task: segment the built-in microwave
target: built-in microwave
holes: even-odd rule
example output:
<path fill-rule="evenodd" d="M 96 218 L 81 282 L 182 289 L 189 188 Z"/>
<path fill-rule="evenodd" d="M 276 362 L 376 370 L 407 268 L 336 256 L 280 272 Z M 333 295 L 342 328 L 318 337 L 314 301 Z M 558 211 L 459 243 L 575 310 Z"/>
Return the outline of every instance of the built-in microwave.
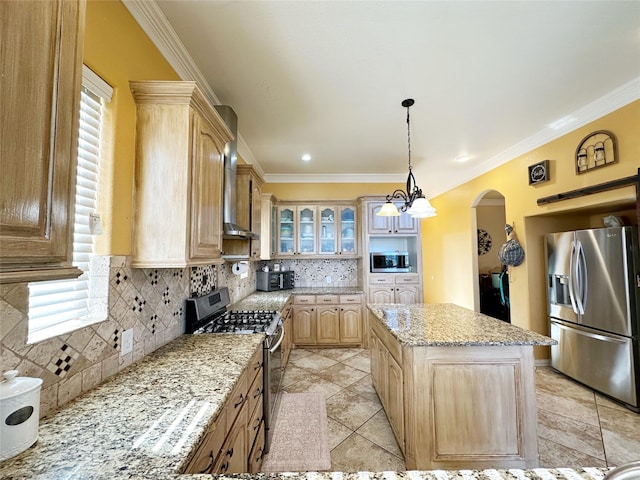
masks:
<path fill-rule="evenodd" d="M 257 278 L 256 285 L 256 289 L 260 291 L 273 291 L 290 289 L 294 289 L 294 272 L 290 270 L 286 271 L 280 272 L 269 271 L 271 272 L 256 271 Z"/>
<path fill-rule="evenodd" d="M 409 259 L 409 252 L 391 251 L 386 252 L 374 252 L 370 253 L 370 266 L 371 272 L 384 273 L 411 272 L 411 267 Z"/>

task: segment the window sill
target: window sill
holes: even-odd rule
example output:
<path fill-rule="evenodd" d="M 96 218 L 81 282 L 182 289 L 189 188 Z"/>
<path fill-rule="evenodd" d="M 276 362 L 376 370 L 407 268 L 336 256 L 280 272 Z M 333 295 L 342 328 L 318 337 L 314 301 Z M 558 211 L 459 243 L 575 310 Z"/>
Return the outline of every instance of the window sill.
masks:
<path fill-rule="evenodd" d="M 82 328 L 97 324 L 107 320 L 107 315 L 92 315 L 54 325 L 50 327 L 28 334 L 27 344 L 35 344 L 51 338 L 73 332 Z"/>

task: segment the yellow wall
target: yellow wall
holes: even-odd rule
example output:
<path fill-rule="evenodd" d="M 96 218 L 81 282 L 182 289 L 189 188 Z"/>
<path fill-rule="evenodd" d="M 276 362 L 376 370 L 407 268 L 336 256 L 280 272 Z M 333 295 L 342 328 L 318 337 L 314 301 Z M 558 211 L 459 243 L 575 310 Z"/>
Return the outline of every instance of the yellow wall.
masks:
<path fill-rule="evenodd" d="M 604 226 L 599 221 L 605 214 L 626 209 L 626 218 L 633 221 L 633 204 L 635 200 L 635 189 L 630 187 L 542 206 L 537 206 L 536 199 L 608 181 L 635 175 L 640 164 L 640 101 L 636 101 L 577 130 L 515 159 L 477 178 L 432 199 L 432 204 L 438 211 L 438 217 L 422 219 L 424 281 L 425 285 L 424 297 L 426 302 L 451 302 L 469 308 L 474 308 L 474 290 L 477 280 L 475 268 L 475 210 L 471 207 L 487 190 L 496 190 L 505 197 L 506 222 L 513 225 L 526 254 L 525 262 L 517 267 L 510 267 L 512 322 L 522 327 L 547 334 L 543 233 L 582 227 Z M 609 130 L 616 136 L 618 144 L 618 163 L 579 175 L 575 174 L 574 157 L 576 147 L 588 134 L 597 130 Z M 528 186 L 528 166 L 546 159 L 550 160 L 551 180 L 536 186 Z M 541 356 L 547 353 L 542 350 L 535 354 Z"/>
<path fill-rule="evenodd" d="M 87 4 L 84 49 L 84 63 L 114 88 L 114 96 L 106 111 L 108 122 L 113 128 L 107 130 L 107 143 L 112 145 L 102 163 L 109 187 L 100 192 L 99 210 L 102 217 L 105 234 L 98 239 L 97 246 L 98 254 L 130 255 L 131 249 L 135 122 L 135 106 L 128 85 L 129 80 L 179 80 L 179 78 L 119 0 L 89 0 Z"/>

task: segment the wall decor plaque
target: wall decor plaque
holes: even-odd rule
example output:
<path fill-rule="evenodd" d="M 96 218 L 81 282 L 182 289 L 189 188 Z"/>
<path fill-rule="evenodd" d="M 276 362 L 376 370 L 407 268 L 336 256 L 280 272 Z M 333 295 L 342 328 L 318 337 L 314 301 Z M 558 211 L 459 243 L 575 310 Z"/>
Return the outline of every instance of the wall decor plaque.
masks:
<path fill-rule="evenodd" d="M 529 185 L 534 185 L 550 180 L 549 165 L 549 160 L 544 160 L 528 167 L 529 181 Z"/>
<path fill-rule="evenodd" d="M 576 149 L 575 157 L 576 173 L 581 174 L 597 168 L 603 167 L 617 162 L 617 149 L 615 136 L 609 131 L 602 130 L 591 133 L 583 139 Z"/>

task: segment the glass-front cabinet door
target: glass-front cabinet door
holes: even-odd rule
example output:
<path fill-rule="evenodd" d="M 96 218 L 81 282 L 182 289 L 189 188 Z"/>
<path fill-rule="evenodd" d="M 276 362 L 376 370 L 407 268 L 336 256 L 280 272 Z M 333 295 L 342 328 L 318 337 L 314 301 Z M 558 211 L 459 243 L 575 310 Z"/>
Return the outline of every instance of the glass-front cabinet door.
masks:
<path fill-rule="evenodd" d="M 278 253 L 281 255 L 294 255 L 296 252 L 296 222 L 296 211 L 295 207 L 279 207 L 277 216 L 278 234 Z"/>
<path fill-rule="evenodd" d="M 336 221 L 338 217 L 336 213 L 336 207 L 320 207 L 320 254 L 333 254 L 337 253 L 337 236 Z"/>
<path fill-rule="evenodd" d="M 340 230 L 340 241 L 339 252 L 344 255 L 357 255 L 356 226 L 356 221 L 355 208 L 344 206 L 339 208 Z"/>
<path fill-rule="evenodd" d="M 310 207 L 298 206 L 298 248 L 297 253 L 304 255 L 312 255 L 317 254 L 316 239 L 316 207 Z"/>

